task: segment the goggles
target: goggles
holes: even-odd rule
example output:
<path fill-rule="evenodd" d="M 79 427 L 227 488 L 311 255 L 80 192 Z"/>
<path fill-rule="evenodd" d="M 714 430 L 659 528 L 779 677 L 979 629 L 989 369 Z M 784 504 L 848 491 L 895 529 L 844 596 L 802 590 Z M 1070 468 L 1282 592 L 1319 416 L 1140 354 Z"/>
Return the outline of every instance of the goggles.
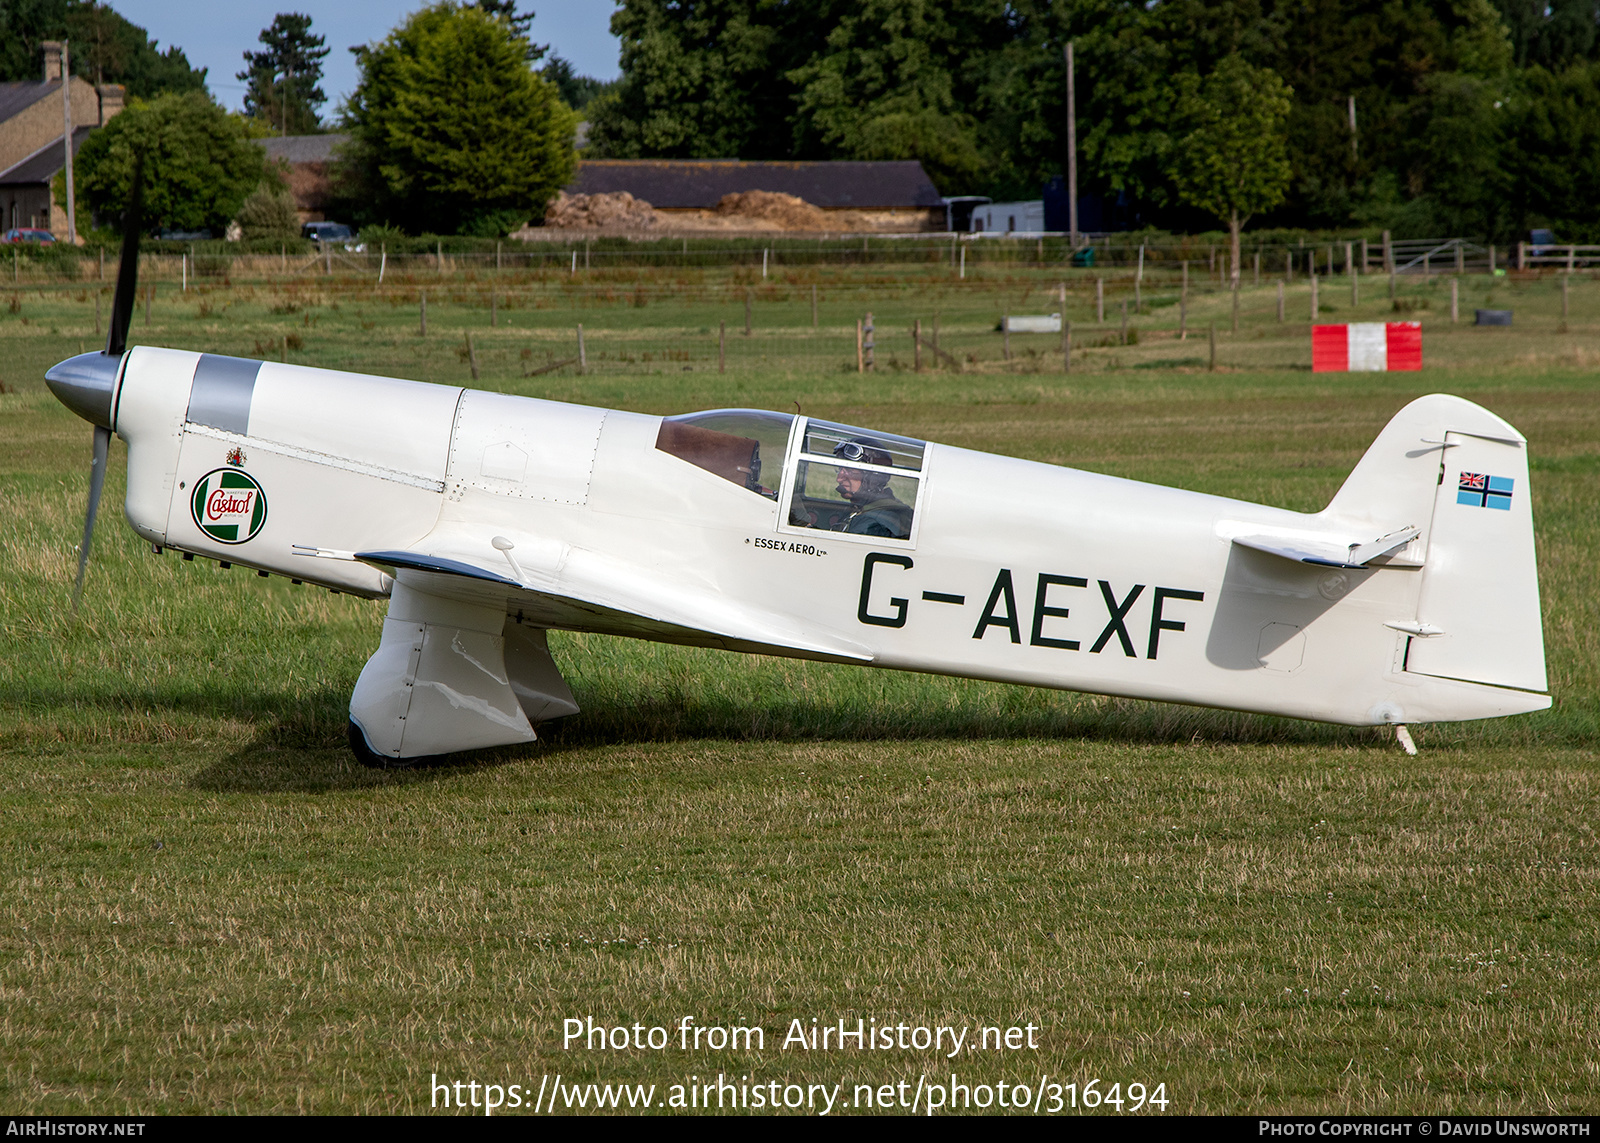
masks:
<path fill-rule="evenodd" d="M 834 456 L 844 460 L 853 462 L 878 463 L 887 464 L 891 463 L 882 450 L 871 448 L 855 441 L 844 441 L 836 444 L 832 451 Z M 883 460 L 873 459 L 874 454 Z"/>

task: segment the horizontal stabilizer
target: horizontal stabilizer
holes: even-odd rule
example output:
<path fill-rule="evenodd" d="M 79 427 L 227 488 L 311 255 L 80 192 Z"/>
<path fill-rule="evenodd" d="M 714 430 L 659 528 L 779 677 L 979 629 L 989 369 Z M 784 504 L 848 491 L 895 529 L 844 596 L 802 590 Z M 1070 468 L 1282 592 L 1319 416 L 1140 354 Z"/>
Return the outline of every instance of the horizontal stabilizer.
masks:
<path fill-rule="evenodd" d="M 1373 560 L 1396 553 L 1419 535 L 1420 529 L 1415 526 L 1408 526 L 1375 538 L 1351 540 L 1336 536 L 1300 533 L 1267 534 L 1257 533 L 1231 536 L 1234 543 L 1301 563 L 1340 568 L 1360 568 L 1368 566 Z"/>

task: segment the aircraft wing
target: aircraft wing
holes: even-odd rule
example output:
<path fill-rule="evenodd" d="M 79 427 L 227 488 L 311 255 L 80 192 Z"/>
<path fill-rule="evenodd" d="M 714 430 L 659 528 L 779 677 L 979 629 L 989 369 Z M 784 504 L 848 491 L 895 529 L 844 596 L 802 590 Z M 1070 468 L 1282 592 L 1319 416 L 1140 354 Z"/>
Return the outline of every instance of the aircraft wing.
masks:
<path fill-rule="evenodd" d="M 555 567 L 539 559 L 540 545 L 527 543 L 523 548 L 501 549 L 508 557 L 504 571 L 485 565 L 486 561 L 451 553 L 388 550 L 355 552 L 355 558 L 388 573 L 409 587 L 435 595 L 481 604 L 497 604 L 531 624 L 562 629 L 585 630 L 758 653 L 789 652 L 811 658 L 869 664 L 874 657 L 864 646 L 830 633 L 803 629 L 793 618 L 741 604 L 648 574 L 647 570 L 563 545 Z M 519 553 L 530 563 L 514 562 Z"/>

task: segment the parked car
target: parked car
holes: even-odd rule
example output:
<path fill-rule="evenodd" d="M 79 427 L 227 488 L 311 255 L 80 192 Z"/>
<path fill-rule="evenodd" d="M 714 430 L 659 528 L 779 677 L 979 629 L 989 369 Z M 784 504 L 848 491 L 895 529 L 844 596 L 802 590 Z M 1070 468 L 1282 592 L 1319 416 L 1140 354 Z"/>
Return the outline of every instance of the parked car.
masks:
<path fill-rule="evenodd" d="M 189 230 L 161 229 L 153 232 L 152 237 L 166 241 L 198 241 L 211 240 L 214 234 L 208 229 Z"/>
<path fill-rule="evenodd" d="M 47 230 L 36 228 L 14 228 L 5 232 L 2 242 L 11 245 L 30 244 L 51 245 L 57 241 L 53 234 Z"/>
<path fill-rule="evenodd" d="M 1556 239 L 1552 229 L 1531 229 L 1530 234 L 1530 246 L 1528 253 L 1534 255 L 1542 255 L 1548 253 L 1550 248 L 1556 244 Z"/>
<path fill-rule="evenodd" d="M 328 221 L 305 223 L 302 228 L 302 236 L 317 242 L 347 242 L 353 240 L 354 235 L 349 225 Z"/>

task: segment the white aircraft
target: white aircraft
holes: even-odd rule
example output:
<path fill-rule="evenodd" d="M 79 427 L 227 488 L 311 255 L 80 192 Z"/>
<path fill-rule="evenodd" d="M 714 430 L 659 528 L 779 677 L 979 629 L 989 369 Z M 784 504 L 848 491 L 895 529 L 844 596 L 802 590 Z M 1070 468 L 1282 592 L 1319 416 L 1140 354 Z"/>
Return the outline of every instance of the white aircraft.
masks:
<path fill-rule="evenodd" d="M 1233 709 L 1355 725 L 1405 724 L 1496 717 L 1548 708 L 1525 438 L 1496 415 L 1456 396 L 1423 396 L 1397 413 L 1323 512 L 1306 514 L 943 445 L 799 415 L 724 409 L 666 418 L 438 385 L 152 347 L 123 348 L 135 285 L 119 280 L 108 351 L 66 359 L 46 375 L 57 398 L 95 426 L 95 462 L 78 579 L 80 591 L 112 431 L 128 442 L 127 519 L 157 554 L 169 549 L 390 603 L 381 639 L 351 695 L 350 743 L 361 761 L 381 765 L 535 740 L 535 725 L 579 709 L 546 646 L 552 628 Z"/>

